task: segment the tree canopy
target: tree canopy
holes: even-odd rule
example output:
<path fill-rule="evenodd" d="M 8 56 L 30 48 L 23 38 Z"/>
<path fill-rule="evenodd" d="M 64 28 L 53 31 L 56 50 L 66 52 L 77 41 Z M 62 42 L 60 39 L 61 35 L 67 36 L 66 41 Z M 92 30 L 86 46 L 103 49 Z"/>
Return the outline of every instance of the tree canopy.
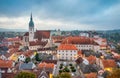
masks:
<path fill-rule="evenodd" d="M 66 72 L 60 74 L 55 77 L 52 78 L 72 78 L 70 74 Z"/>
<path fill-rule="evenodd" d="M 40 58 L 38 53 L 36 53 L 35 58 L 36 61 L 41 61 L 43 59 Z"/>
<path fill-rule="evenodd" d="M 36 78 L 36 75 L 34 73 L 28 72 L 21 72 L 14 77 L 16 78 Z"/>
<path fill-rule="evenodd" d="M 25 59 L 25 63 L 27 63 L 31 61 L 31 59 L 32 58 L 28 57 Z"/>
<path fill-rule="evenodd" d="M 120 68 L 116 68 L 118 69 L 112 69 L 114 70 L 110 73 L 109 74 L 107 77 L 108 78 L 120 78 Z"/>

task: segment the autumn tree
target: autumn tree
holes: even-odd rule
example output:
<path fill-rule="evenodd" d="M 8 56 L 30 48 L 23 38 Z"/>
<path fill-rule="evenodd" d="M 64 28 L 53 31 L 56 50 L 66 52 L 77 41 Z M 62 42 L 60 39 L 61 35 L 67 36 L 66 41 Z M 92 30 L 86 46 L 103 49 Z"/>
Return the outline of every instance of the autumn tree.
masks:
<path fill-rule="evenodd" d="M 120 68 L 116 69 L 113 69 L 112 72 L 111 71 L 107 77 L 108 78 L 120 78 Z"/>
<path fill-rule="evenodd" d="M 36 75 L 34 73 L 28 72 L 21 72 L 17 74 L 14 78 L 36 78 Z"/>

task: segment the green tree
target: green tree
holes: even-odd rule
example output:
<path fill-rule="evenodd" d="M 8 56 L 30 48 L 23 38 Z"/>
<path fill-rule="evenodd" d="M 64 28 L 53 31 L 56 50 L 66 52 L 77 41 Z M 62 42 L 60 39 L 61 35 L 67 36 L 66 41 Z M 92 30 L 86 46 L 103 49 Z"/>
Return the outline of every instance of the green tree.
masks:
<path fill-rule="evenodd" d="M 65 73 L 61 73 L 60 76 L 60 78 L 72 78 L 70 74 L 66 72 Z"/>
<path fill-rule="evenodd" d="M 72 78 L 70 74 L 66 72 L 62 73 L 56 76 L 53 76 L 53 78 Z"/>
<path fill-rule="evenodd" d="M 67 66 L 62 70 L 65 72 L 70 72 L 70 71 Z"/>
<path fill-rule="evenodd" d="M 27 63 L 31 61 L 31 59 L 32 58 L 28 57 L 25 59 L 25 63 Z"/>
<path fill-rule="evenodd" d="M 17 74 L 14 78 L 36 78 L 36 75 L 34 73 L 28 72 L 21 72 Z"/>
<path fill-rule="evenodd" d="M 60 70 L 59 69 L 59 73 L 62 73 L 64 71 Z"/>
<path fill-rule="evenodd" d="M 36 61 L 41 61 L 43 59 L 40 58 L 38 53 L 36 53 L 35 58 Z"/>
<path fill-rule="evenodd" d="M 118 69 L 113 69 L 109 74 L 107 77 L 108 78 L 120 78 L 120 68 L 116 68 Z"/>
<path fill-rule="evenodd" d="M 76 69 L 72 69 L 72 72 L 76 72 Z"/>

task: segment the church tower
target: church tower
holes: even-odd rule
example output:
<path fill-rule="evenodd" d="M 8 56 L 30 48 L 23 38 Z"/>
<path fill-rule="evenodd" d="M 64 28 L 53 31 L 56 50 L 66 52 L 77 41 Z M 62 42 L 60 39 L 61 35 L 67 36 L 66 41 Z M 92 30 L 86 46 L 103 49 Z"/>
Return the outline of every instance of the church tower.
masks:
<path fill-rule="evenodd" d="M 32 12 L 31 15 L 29 25 L 29 41 L 34 41 L 34 23 L 32 17 Z"/>

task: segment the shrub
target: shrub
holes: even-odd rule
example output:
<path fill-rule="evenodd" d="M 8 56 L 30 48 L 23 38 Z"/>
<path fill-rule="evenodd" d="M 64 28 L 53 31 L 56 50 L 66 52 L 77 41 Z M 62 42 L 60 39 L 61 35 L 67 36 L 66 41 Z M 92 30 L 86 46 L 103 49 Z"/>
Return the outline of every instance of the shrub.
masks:
<path fill-rule="evenodd" d="M 59 69 L 59 73 L 62 73 L 64 71 L 60 70 Z"/>
<path fill-rule="evenodd" d="M 58 67 L 61 69 L 64 67 L 62 66 Z"/>
<path fill-rule="evenodd" d="M 74 66 L 69 67 L 72 69 L 74 69 Z"/>
<path fill-rule="evenodd" d="M 76 69 L 72 69 L 72 72 L 76 72 Z"/>
<path fill-rule="evenodd" d="M 71 64 L 69 64 L 69 66 L 74 66 Z"/>

